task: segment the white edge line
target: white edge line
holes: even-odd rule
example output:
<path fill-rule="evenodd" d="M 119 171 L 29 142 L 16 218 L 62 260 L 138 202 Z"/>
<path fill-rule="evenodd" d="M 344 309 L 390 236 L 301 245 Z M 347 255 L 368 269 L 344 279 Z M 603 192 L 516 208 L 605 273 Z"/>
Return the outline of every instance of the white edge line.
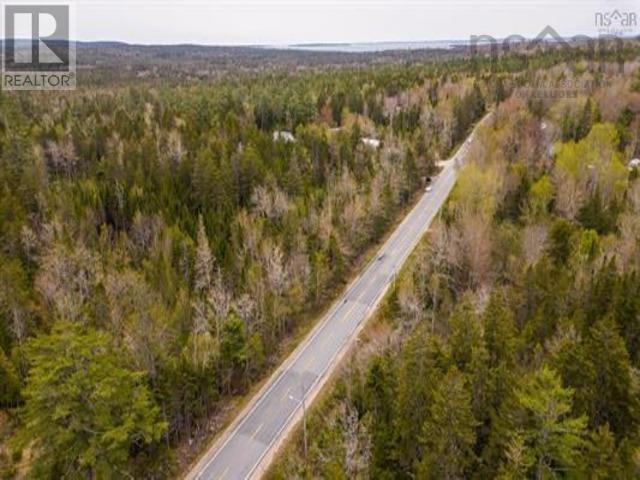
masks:
<path fill-rule="evenodd" d="M 268 388 L 262 393 L 256 393 L 261 396 L 252 406 L 232 430 L 225 434 L 226 438 L 219 447 L 212 446 L 217 452 L 192 476 L 196 479 L 200 479 L 203 471 L 207 469 L 255 410 L 261 405 L 266 397 L 279 383 L 291 365 L 296 362 L 334 315 L 343 303 L 341 300 L 347 297 L 364 274 L 377 260 L 380 252 L 386 249 L 402 226 L 417 209 L 426 194 L 426 192 L 416 205 L 405 217 L 387 240 L 349 285 L 343 294 L 334 303 L 321 322 L 316 326 L 305 340 L 295 349 L 293 354 L 274 373 Z M 304 397 L 306 399 L 333 364 L 338 355 L 343 353 L 346 344 L 352 339 L 354 335 L 369 318 L 367 314 L 358 324 L 356 328 L 342 343 L 340 348 L 307 391 Z M 294 414 L 300 410 L 302 401 L 289 416 L 273 438 L 245 478 L 249 478 L 259 466 L 263 459 L 271 450 L 285 428 L 290 427 L 289 422 Z M 403 257 L 403 261 L 396 264 L 401 267 L 427 231 L 430 224 L 438 213 L 439 208 L 430 220 L 427 226 L 413 246 Z M 455 163 L 459 154 L 466 144 L 466 139 L 449 160 L 453 162 L 449 167 L 454 173 L 457 169 Z M 390 283 L 388 283 L 376 299 L 373 305 L 376 307 L 380 300 L 388 290 Z M 489 112 L 478 124 L 470 135 L 471 137 L 475 131 L 493 112 Z M 184 478 L 191 478 L 193 470 L 198 469 L 198 462 L 191 471 Z M 445 200 L 455 185 L 455 180 L 446 194 Z M 369 305 L 368 310 L 373 309 Z M 394 272 L 398 269 L 394 268 Z"/>

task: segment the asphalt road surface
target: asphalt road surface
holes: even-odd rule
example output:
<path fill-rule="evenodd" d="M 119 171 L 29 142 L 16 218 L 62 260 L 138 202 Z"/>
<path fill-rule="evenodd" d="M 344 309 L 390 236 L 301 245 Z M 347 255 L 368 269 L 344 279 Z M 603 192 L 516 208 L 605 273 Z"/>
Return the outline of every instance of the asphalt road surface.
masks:
<path fill-rule="evenodd" d="M 336 365 L 336 360 L 355 337 L 356 332 L 371 315 L 393 281 L 396 274 L 428 228 L 447 198 L 455 183 L 457 165 L 463 162 L 473 138 L 473 133 L 451 159 L 441 164 L 443 168 L 422 197 L 358 277 L 335 303 L 326 316 L 284 363 L 278 373 L 273 376 L 252 404 L 195 466 L 187 475 L 187 479 L 242 479 L 260 476 L 263 469 L 270 461 L 276 446 L 291 429 L 300 416 L 302 407 L 302 399 L 306 398 L 306 407 Z"/>

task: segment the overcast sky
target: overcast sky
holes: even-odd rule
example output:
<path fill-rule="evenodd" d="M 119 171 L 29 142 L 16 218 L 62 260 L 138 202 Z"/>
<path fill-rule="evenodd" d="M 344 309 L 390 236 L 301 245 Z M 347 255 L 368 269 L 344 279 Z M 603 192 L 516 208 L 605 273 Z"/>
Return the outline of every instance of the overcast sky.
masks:
<path fill-rule="evenodd" d="M 488 34 L 497 38 L 515 34 L 533 37 L 549 24 L 563 36 L 596 33 L 595 12 L 617 10 L 640 12 L 640 2 L 636 0 L 465 0 L 296 0 L 281 1 L 259 0 L 173 0 L 76 0 L 76 37 L 81 40 L 116 40 L 138 43 L 256 44 L 279 45 L 296 43 L 323 42 L 415 41 L 428 40 L 468 39 L 470 35 Z"/>

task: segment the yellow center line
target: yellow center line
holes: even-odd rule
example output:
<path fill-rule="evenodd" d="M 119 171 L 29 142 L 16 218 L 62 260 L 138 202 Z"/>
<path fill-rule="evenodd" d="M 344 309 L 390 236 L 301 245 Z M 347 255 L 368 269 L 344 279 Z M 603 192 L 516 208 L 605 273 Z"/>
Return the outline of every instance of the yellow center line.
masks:
<path fill-rule="evenodd" d="M 282 400 L 286 400 L 288 398 L 288 394 L 291 388 L 290 386 L 288 389 L 287 387 L 287 389 L 282 397 Z"/>
<path fill-rule="evenodd" d="M 253 433 L 250 438 L 253 440 L 257 435 L 263 427 L 264 425 L 264 423 L 261 423 Z"/>
<path fill-rule="evenodd" d="M 360 295 L 357 300 L 353 301 L 352 305 L 346 313 L 344 314 L 343 318 L 345 319 L 349 318 L 348 317 L 355 308 L 360 300 L 364 294 L 364 293 Z"/>
<path fill-rule="evenodd" d="M 219 478 L 219 480 L 223 480 L 228 472 L 229 468 L 228 466 L 222 473 Z"/>
<path fill-rule="evenodd" d="M 305 369 L 308 369 L 312 363 L 315 359 L 315 356 L 312 355 L 305 364 Z"/>

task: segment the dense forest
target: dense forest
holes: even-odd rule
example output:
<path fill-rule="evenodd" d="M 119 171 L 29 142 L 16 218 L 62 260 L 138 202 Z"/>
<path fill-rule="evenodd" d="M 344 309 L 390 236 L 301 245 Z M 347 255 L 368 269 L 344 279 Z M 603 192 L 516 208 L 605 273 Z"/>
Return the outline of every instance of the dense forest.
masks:
<path fill-rule="evenodd" d="M 84 81 L 102 85 L 118 83 L 127 84 L 139 82 L 149 85 L 153 81 L 163 85 L 208 82 L 212 80 L 232 76 L 245 76 L 249 72 L 260 74 L 274 70 L 327 72 L 344 68 L 351 69 L 358 67 L 368 68 L 378 64 L 404 66 L 409 62 L 413 63 L 440 60 L 451 60 L 469 55 L 468 49 L 459 47 L 439 49 L 391 50 L 355 53 L 327 51 L 316 51 L 259 47 L 184 45 L 139 45 L 116 42 L 77 42 L 79 73 Z"/>
<path fill-rule="evenodd" d="M 562 82 L 567 52 L 543 52 L 531 58 L 509 56 L 496 63 L 464 60 L 407 62 L 306 72 L 284 68 L 245 73 L 241 68 L 220 78 L 195 81 L 122 80 L 117 66 L 80 73 L 77 92 L 0 93 L 0 470 L 5 477 L 66 478 L 162 478 L 174 475 L 205 440 L 219 429 L 227 408 L 274 368 L 287 350 L 287 343 L 328 303 L 374 244 L 382 238 L 436 169 L 437 160 L 447 157 L 486 110 L 517 94 L 519 87 L 539 78 Z M 551 161 L 540 148 L 546 134 L 535 127 L 547 113 L 544 102 L 507 102 L 479 161 L 462 179 L 442 227 L 442 256 L 435 272 L 415 270 L 415 297 L 398 291 L 398 300 L 416 297 L 410 346 L 432 355 L 386 352 L 360 377 L 361 385 L 345 398 L 371 436 L 371 461 L 364 462 L 373 477 L 440 467 L 431 464 L 459 445 L 426 445 L 422 440 L 427 418 L 434 399 L 462 398 L 443 405 L 462 409 L 462 454 L 453 476 L 476 467 L 484 454 L 487 468 L 495 468 L 507 448 L 491 435 L 495 413 L 542 381 L 567 406 L 575 439 L 571 457 L 590 431 L 629 464 L 634 448 L 637 346 L 635 307 L 635 192 L 622 160 L 637 144 L 638 125 L 629 78 L 619 87 L 602 89 L 586 102 L 569 102 L 552 128 L 563 141 Z M 608 335 L 620 357 L 610 373 L 590 357 L 600 344 L 595 334 Z M 534 240 L 529 267 L 518 270 L 523 254 L 515 249 L 523 230 Z M 446 312 L 462 302 L 450 324 L 420 322 L 428 310 Z M 493 346 L 480 320 L 496 308 L 501 314 Z M 389 400 L 414 401 L 410 388 L 424 388 L 418 409 Z M 525 429 L 519 438 L 499 439 L 523 451 L 529 441 Z M 429 304 L 418 286 L 421 280 L 437 283 Z M 592 380 L 612 401 L 597 400 Z M 450 345 L 458 322 L 459 350 Z M 595 167 L 585 170 L 583 155 L 588 155 Z M 400 421 L 419 431 L 394 427 Z M 520 433 L 519 423 L 502 427 Z M 433 461 L 421 455 L 426 450 L 434 452 Z M 578 67 L 584 76 L 601 76 Z M 379 138 L 379 147 L 362 141 Z"/>
<path fill-rule="evenodd" d="M 0 101 L 0 368 L 5 446 L 2 451 L 8 477 L 28 469 L 41 477 L 114 477 L 124 473 L 165 476 L 175 464 L 174 448 L 211 434 L 232 397 L 243 394 L 281 359 L 291 335 L 305 318 L 312 318 L 338 290 L 370 246 L 383 236 L 434 170 L 434 160 L 444 157 L 485 109 L 486 86 L 471 75 L 437 75 L 434 67 L 384 68 L 323 74 L 299 74 L 282 71 L 176 87 L 157 85 L 87 86 L 69 94 L 1 94 Z M 383 142 L 376 147 L 361 140 L 369 136 Z"/>
<path fill-rule="evenodd" d="M 478 133 L 477 143 L 441 216 L 400 277 L 378 317 L 320 405 L 308 415 L 308 451 L 299 433 L 270 473 L 271 478 L 409 478 L 432 479 L 488 478 L 514 479 L 537 478 L 631 479 L 640 477 L 640 180 L 634 159 L 640 155 L 640 71 L 634 62 L 623 76 L 610 70 L 600 87 L 574 98 L 532 98 L 515 90 Z M 556 68 L 538 74 L 537 79 L 545 83 L 550 73 L 572 81 L 589 81 L 589 73 Z"/>

